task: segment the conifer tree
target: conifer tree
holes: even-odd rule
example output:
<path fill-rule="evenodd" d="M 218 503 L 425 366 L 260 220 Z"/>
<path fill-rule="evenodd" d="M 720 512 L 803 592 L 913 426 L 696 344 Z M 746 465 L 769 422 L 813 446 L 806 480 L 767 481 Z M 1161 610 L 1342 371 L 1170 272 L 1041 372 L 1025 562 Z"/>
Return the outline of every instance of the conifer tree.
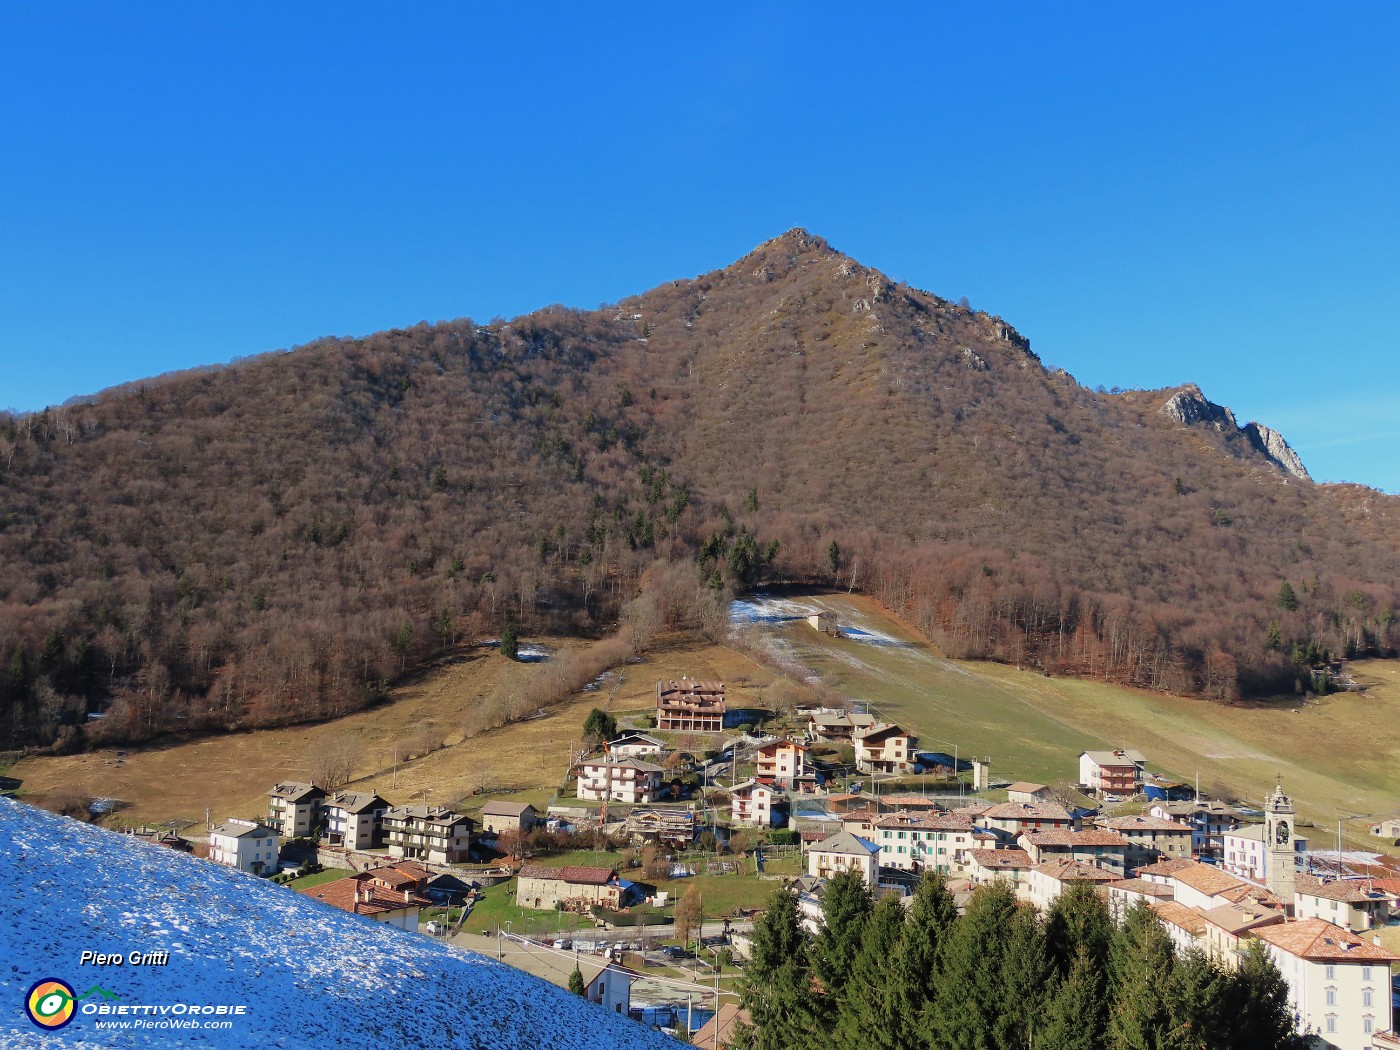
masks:
<path fill-rule="evenodd" d="M 912 1047 L 911 1017 L 905 1012 L 899 990 L 890 977 L 890 961 L 898 952 L 905 921 L 904 907 L 898 896 L 886 896 L 876 904 L 865 926 L 860 950 L 855 959 L 849 981 L 842 992 L 830 1046 L 839 1050 L 905 1050 Z"/>
<path fill-rule="evenodd" d="M 1045 936 L 1050 957 L 1057 973 L 1062 977 L 1067 975 L 1079 950 L 1086 950 L 1092 962 L 1101 968 L 1107 968 L 1109 960 L 1109 946 L 1113 937 L 1114 925 L 1106 903 L 1092 884 L 1075 882 L 1066 887 L 1049 908 L 1045 923 Z"/>
<path fill-rule="evenodd" d="M 568 986 L 568 990 L 577 995 L 582 996 L 586 996 L 586 986 L 577 963 L 569 977 Z"/>
<path fill-rule="evenodd" d="M 1290 1050 L 1303 1044 L 1298 1036 L 1286 980 L 1277 968 L 1261 941 L 1251 938 L 1242 945 L 1237 968 L 1226 977 L 1221 1003 L 1221 1045 L 1259 1050 Z"/>
<path fill-rule="evenodd" d="M 1081 947 L 1075 954 L 1067 975 L 1058 985 L 1048 1004 L 1045 1019 L 1035 1043 L 1036 1050 L 1100 1050 L 1104 1047 L 1107 1024 L 1107 1007 L 1103 971 L 1090 952 Z"/>
<path fill-rule="evenodd" d="M 901 998 L 906 1016 L 916 1018 L 934 997 L 938 976 L 940 946 L 957 919 L 956 905 L 947 889 L 943 875 L 936 871 L 926 871 L 917 886 L 907 916 L 904 934 L 892 964 L 892 980 Z"/>
<path fill-rule="evenodd" d="M 821 983 L 815 1006 L 824 1025 L 834 1024 L 841 998 L 848 984 L 856 957 L 860 950 L 865 926 L 873 906 L 872 897 L 861 872 L 845 869 L 827 882 L 823 905 L 823 926 L 811 947 L 812 970 Z"/>
<path fill-rule="evenodd" d="M 1219 968 L 1201 951 L 1193 949 L 1177 959 L 1171 973 L 1171 978 L 1163 992 L 1170 1021 L 1169 1046 L 1176 1050 L 1214 1050 L 1220 1046 L 1235 1045 L 1223 1037 L 1223 1010 L 1227 983 Z"/>
<path fill-rule="evenodd" d="M 923 1018 L 925 1044 L 938 1050 L 997 1050 L 995 1024 L 1003 1008 L 1004 990 L 1002 968 L 1011 923 L 1018 907 L 1012 889 L 1001 879 L 975 890 L 963 916 L 956 922 L 942 944 L 938 989 Z"/>
<path fill-rule="evenodd" d="M 751 1022 L 740 1035 L 739 1041 L 750 1050 L 787 1050 L 808 1045 L 817 1032 L 814 1020 L 807 936 L 799 924 L 796 895 L 785 888 L 775 893 L 753 931 L 751 958 L 740 982 L 741 1004 L 750 1012 Z"/>
<path fill-rule="evenodd" d="M 1006 1050 L 1030 1050 L 1042 1021 L 1048 986 L 1053 973 L 1038 915 L 1032 906 L 1019 906 L 1009 920 L 1001 965 L 1002 991 L 1002 1007 L 995 1024 L 996 1045 Z"/>
<path fill-rule="evenodd" d="M 1116 932 L 1111 950 L 1115 983 L 1109 1026 L 1111 1044 L 1118 1050 L 1162 1050 L 1171 1045 L 1166 1038 L 1172 1026 L 1164 995 L 1170 981 L 1174 960 L 1173 944 L 1157 917 L 1145 901 L 1141 900 L 1129 910 L 1123 926 Z"/>

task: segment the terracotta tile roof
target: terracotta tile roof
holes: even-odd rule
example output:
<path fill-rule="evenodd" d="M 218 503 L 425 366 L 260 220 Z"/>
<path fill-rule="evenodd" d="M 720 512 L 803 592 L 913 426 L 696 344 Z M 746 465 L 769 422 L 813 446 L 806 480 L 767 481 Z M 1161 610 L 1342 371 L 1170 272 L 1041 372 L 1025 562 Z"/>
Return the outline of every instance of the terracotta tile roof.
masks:
<path fill-rule="evenodd" d="M 1157 831 L 1187 835 L 1191 834 L 1191 828 L 1187 825 L 1175 821 L 1158 818 L 1141 816 L 1123 816 L 1119 817 L 1099 817 L 1092 821 L 1098 827 L 1119 832 L 1142 831 Z"/>
<path fill-rule="evenodd" d="M 1177 926 L 1194 936 L 1199 936 L 1205 932 L 1207 923 L 1203 913 L 1196 909 L 1187 907 L 1174 901 L 1158 901 L 1149 905 L 1162 920 Z"/>
<path fill-rule="evenodd" d="M 1022 849 L 972 849 L 967 851 L 967 856 L 984 868 L 1002 870 L 1027 870 L 1032 866 L 1028 854 Z"/>
<path fill-rule="evenodd" d="M 361 878 L 349 877 L 300 891 L 304 895 L 350 913 L 365 915 L 373 915 L 413 908 L 431 907 L 431 902 L 410 893 L 409 899 L 405 900 L 403 892 L 386 889 Z M 357 904 L 356 897 L 358 892 L 362 898 Z"/>
<path fill-rule="evenodd" d="M 1172 888 L 1163 884 L 1151 882 L 1138 878 L 1125 879 L 1108 885 L 1108 889 L 1158 898 L 1171 899 L 1174 892 Z"/>
<path fill-rule="evenodd" d="M 1206 920 L 1229 933 L 1236 935 L 1255 927 L 1282 922 L 1285 918 L 1280 912 L 1266 908 L 1252 908 L 1228 903 L 1203 913 Z"/>
<path fill-rule="evenodd" d="M 1172 877 L 1180 883 L 1207 895 L 1213 896 L 1235 889 L 1243 884 L 1242 880 L 1214 866 L 1197 862 L 1193 862 L 1172 873 Z"/>
<path fill-rule="evenodd" d="M 1400 957 L 1380 947 L 1367 942 L 1346 930 L 1321 919 L 1307 919 L 1254 930 L 1254 936 L 1296 957 L 1315 961 L 1370 962 L 1400 962 Z"/>
<path fill-rule="evenodd" d="M 1105 869 L 1081 862 L 1064 859 L 1060 859 L 1036 865 L 1032 870 L 1061 882 L 1071 881 L 1085 881 L 1107 883 L 1120 881 L 1119 875 Z"/>
<path fill-rule="evenodd" d="M 1047 785 L 1025 782 L 1014 782 L 1005 789 L 1010 792 L 1036 793 L 1042 791 L 1049 790 Z"/>
<path fill-rule="evenodd" d="M 980 816 L 984 814 L 993 807 L 992 803 L 978 801 L 954 808 L 951 812 L 967 814 L 974 817 Z"/>
<path fill-rule="evenodd" d="M 1167 860 L 1159 861 L 1153 864 L 1137 868 L 1138 876 L 1148 875 L 1170 876 L 1181 870 L 1198 863 L 1187 858 L 1174 858 Z"/>
<path fill-rule="evenodd" d="M 892 814 L 879 817 L 875 822 L 875 826 L 882 829 L 900 829 L 938 831 L 957 831 L 970 832 L 972 828 L 972 820 L 966 815 L 937 813 L 924 815 L 902 814 Z"/>
<path fill-rule="evenodd" d="M 1023 837 L 1035 847 L 1115 847 L 1124 848 L 1130 845 L 1126 839 L 1114 833 L 1105 831 L 1074 831 L 1067 829 L 1054 829 L 1056 830 L 1028 832 Z"/>
<path fill-rule="evenodd" d="M 726 1002 L 721 1005 L 716 1014 L 691 1037 L 689 1045 L 707 1048 L 715 1047 L 728 1048 L 733 1044 L 738 1026 L 752 1023 L 749 1012 L 735 1004 Z"/>
<path fill-rule="evenodd" d="M 1266 888 L 1249 883 L 1242 883 L 1238 886 L 1214 895 L 1234 904 L 1243 905 L 1256 905 L 1282 911 L 1285 903 Z"/>
<path fill-rule="evenodd" d="M 991 806 L 981 815 L 987 819 L 1038 820 L 1049 820 L 1070 821 L 1070 814 L 1059 804 L 1051 802 L 1043 802 L 1038 804 L 1006 803 Z"/>
<path fill-rule="evenodd" d="M 935 809 L 941 808 L 936 801 L 921 795 L 906 794 L 882 795 L 882 801 L 891 806 L 908 808 Z"/>
<path fill-rule="evenodd" d="M 1324 899 L 1353 904 L 1372 903 L 1384 899 L 1386 894 L 1373 888 L 1372 884 L 1363 880 L 1326 880 L 1303 874 L 1298 874 L 1295 881 L 1295 891 Z"/>

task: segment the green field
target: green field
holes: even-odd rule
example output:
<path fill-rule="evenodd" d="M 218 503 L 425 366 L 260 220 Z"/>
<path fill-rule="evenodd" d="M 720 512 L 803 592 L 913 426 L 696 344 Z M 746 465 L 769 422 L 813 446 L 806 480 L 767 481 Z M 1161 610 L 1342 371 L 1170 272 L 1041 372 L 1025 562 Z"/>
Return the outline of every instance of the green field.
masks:
<path fill-rule="evenodd" d="M 867 637 L 831 638 L 796 619 L 750 628 L 854 698 L 869 702 L 879 716 L 902 723 L 920 735 L 920 747 L 958 753 L 961 758 L 990 756 L 993 777 L 1059 783 L 1076 781 L 1079 751 L 1130 746 L 1147 756 L 1149 768 L 1191 781 L 1199 774 L 1202 791 L 1260 803 L 1279 774 L 1305 819 L 1318 823 L 1313 843 L 1321 849 L 1335 839 L 1337 818 L 1400 811 L 1400 675 L 1394 662 L 1370 661 L 1349 668 L 1367 691 L 1334 695 L 1304 703 L 1294 698 L 1230 706 L 1075 679 L 1050 677 L 997 664 L 948 661 L 872 602 L 856 597 L 825 595 L 800 601 L 833 609 L 841 622 L 866 631 Z M 1366 842 L 1364 819 L 1345 820 L 1345 837 L 1355 844 Z"/>

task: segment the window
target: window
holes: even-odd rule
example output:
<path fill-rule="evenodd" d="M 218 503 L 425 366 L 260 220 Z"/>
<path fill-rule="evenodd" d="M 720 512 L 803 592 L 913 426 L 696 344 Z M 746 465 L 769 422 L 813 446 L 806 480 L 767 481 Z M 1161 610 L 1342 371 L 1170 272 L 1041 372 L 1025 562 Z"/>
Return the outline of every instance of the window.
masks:
<path fill-rule="evenodd" d="M 1362 969 L 1362 977 L 1363 981 L 1370 981 L 1373 979 L 1372 974 L 1372 966 L 1364 966 Z"/>
<path fill-rule="evenodd" d="M 1362 997 L 1364 1007 L 1371 1007 L 1373 1004 L 1373 994 L 1372 990 L 1368 988 L 1363 990 Z"/>
<path fill-rule="evenodd" d="M 1374 1021 L 1372 1017 L 1367 1016 L 1363 1018 L 1363 1032 L 1370 1035 L 1374 1029 Z"/>
<path fill-rule="evenodd" d="M 1325 1029 L 1327 1033 L 1334 1033 L 1337 1031 L 1336 1024 L 1336 1015 L 1329 1014 L 1326 1018 Z"/>
<path fill-rule="evenodd" d="M 1328 980 L 1334 980 L 1336 977 L 1336 966 L 1328 963 L 1325 967 L 1325 978 Z"/>
<path fill-rule="evenodd" d="M 1326 988 L 1325 1001 L 1328 1006 L 1336 1005 L 1336 988 Z"/>

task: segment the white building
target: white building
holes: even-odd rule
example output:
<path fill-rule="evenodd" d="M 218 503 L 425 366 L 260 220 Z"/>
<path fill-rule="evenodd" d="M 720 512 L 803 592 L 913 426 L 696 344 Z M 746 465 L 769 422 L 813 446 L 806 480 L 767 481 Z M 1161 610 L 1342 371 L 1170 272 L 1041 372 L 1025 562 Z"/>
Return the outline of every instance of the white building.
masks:
<path fill-rule="evenodd" d="M 290 838 L 311 836 L 319 825 L 325 792 L 313 784 L 300 782 L 281 782 L 268 792 L 269 804 L 266 824 L 284 837 Z"/>
<path fill-rule="evenodd" d="M 975 818 L 978 825 L 993 831 L 1006 843 L 1014 843 L 1023 833 L 1057 830 L 1071 830 L 1075 824 L 1070 814 L 1063 806 L 1053 802 L 1041 802 L 1036 804 L 1006 803 L 990 806 Z"/>
<path fill-rule="evenodd" d="M 757 781 L 790 789 L 796 787 L 796 781 L 808 772 L 807 759 L 808 747 L 790 740 L 778 740 L 762 746 L 757 751 L 754 776 Z"/>
<path fill-rule="evenodd" d="M 375 794 L 349 791 L 342 791 L 327 797 L 322 804 L 322 814 L 325 827 L 324 835 L 329 844 L 355 850 L 371 849 L 383 845 L 383 816 L 390 807 L 389 803 Z"/>
<path fill-rule="evenodd" d="M 391 856 L 442 864 L 465 863 L 469 858 L 470 837 L 473 821 L 444 807 L 402 806 L 389 808 L 383 815 L 384 834 Z"/>
<path fill-rule="evenodd" d="M 1340 1050 L 1370 1050 L 1374 1034 L 1392 1029 L 1390 965 L 1400 958 L 1323 919 L 1312 918 L 1255 929 L 1253 935 L 1263 942 L 1289 986 L 1291 1002 L 1299 1018 L 1299 1028 L 1317 1034 L 1324 1047 Z"/>
<path fill-rule="evenodd" d="M 577 783 L 577 798 L 598 801 L 611 801 L 628 804 L 644 804 L 656 801 L 661 789 L 663 771 L 661 766 L 638 759 L 589 759 L 583 763 Z"/>
<path fill-rule="evenodd" d="M 853 869 L 859 871 L 872 892 L 877 888 L 880 846 L 843 830 L 809 847 L 808 855 L 808 874 L 818 879 L 829 879 L 840 872 Z"/>
<path fill-rule="evenodd" d="M 1099 867 L 1071 860 L 1055 860 L 1031 867 L 1021 889 L 1021 896 L 1041 910 L 1048 909 L 1068 885 L 1081 882 L 1103 887 L 1120 880 L 1119 875 Z"/>
<path fill-rule="evenodd" d="M 1145 757 L 1135 750 L 1121 750 L 1082 752 L 1079 759 L 1079 771 L 1080 783 L 1090 794 L 1129 797 L 1142 791 Z"/>
<path fill-rule="evenodd" d="M 866 728 L 856 730 L 853 734 L 855 762 L 858 770 L 863 773 L 907 773 L 913 771 L 915 764 L 914 747 L 918 739 L 896 724 L 888 723 L 877 723 Z"/>
<path fill-rule="evenodd" d="M 209 839 L 210 851 L 209 860 L 256 875 L 269 874 L 276 871 L 279 853 L 278 831 L 259 823 L 235 818 L 230 818 L 211 829 Z"/>
<path fill-rule="evenodd" d="M 1340 926 L 1354 933 L 1361 933 L 1387 924 L 1391 912 L 1389 896 L 1370 885 L 1368 880 L 1346 879 L 1322 879 L 1299 873 L 1295 880 L 1294 914 L 1297 919 L 1318 918 Z"/>
<path fill-rule="evenodd" d="M 964 815 L 941 813 L 922 815 L 899 813 L 879 817 L 873 821 L 874 840 L 880 846 L 880 864 L 906 871 L 936 870 L 945 874 L 962 873 L 968 861 L 968 853 L 979 846 L 971 820 Z"/>
<path fill-rule="evenodd" d="M 1268 861 L 1270 850 L 1266 842 L 1268 828 L 1263 824 L 1254 824 L 1223 831 L 1220 865 L 1227 872 L 1238 877 L 1264 883 L 1268 877 Z M 1308 840 L 1304 838 L 1293 837 L 1295 871 L 1302 871 L 1305 865 Z"/>
<path fill-rule="evenodd" d="M 634 731 L 625 733 L 603 745 L 605 750 L 609 755 L 618 758 L 638 758 L 649 755 L 654 756 L 661 755 L 666 749 L 665 742 L 643 733 Z"/>
<path fill-rule="evenodd" d="M 782 809 L 774 804 L 785 800 L 785 795 L 773 787 L 750 780 L 730 788 L 731 804 L 731 824 L 738 826 L 749 826 L 766 828 L 781 825 Z"/>

